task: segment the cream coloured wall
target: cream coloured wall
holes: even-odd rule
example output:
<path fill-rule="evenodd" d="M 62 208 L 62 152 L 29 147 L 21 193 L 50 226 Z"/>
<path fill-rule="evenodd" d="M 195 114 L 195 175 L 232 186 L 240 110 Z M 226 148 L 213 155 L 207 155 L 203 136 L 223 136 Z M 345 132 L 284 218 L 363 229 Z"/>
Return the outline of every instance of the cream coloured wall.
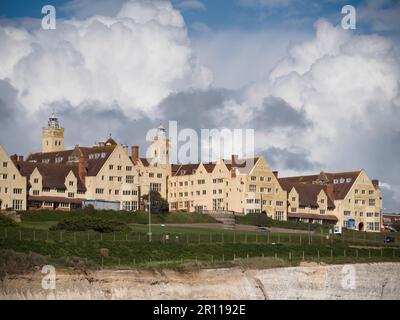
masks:
<path fill-rule="evenodd" d="M 369 231 L 379 231 L 382 227 L 382 214 L 383 210 L 381 198 L 381 191 L 373 186 L 372 182 L 365 171 L 366 170 L 362 170 L 344 199 L 335 201 L 335 213 L 339 220 L 336 225 L 345 226 L 345 222 L 350 219 L 354 219 L 356 228 L 360 229 L 362 223 L 364 225 L 362 230 Z M 370 204 L 370 200 L 374 200 L 375 204 Z"/>
<path fill-rule="evenodd" d="M 1 204 L 0 209 L 1 210 L 8 208 L 13 208 L 16 210 L 26 210 L 26 199 L 27 185 L 26 178 L 22 176 L 11 159 L 10 158 L 1 144 L 0 146 L 0 200 Z"/>

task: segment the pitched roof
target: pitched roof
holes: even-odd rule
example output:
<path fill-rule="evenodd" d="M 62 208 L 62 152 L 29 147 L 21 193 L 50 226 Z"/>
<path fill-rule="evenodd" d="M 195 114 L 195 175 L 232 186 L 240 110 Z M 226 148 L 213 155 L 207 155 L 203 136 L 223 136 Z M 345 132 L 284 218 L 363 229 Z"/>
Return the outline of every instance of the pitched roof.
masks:
<path fill-rule="evenodd" d="M 335 206 L 333 201 L 331 197 L 326 190 L 326 186 L 318 184 L 312 184 L 293 182 L 289 182 L 281 181 L 281 179 L 278 179 L 280 184 L 283 189 L 289 193 L 293 187 L 299 195 L 299 205 L 302 206 L 318 207 L 319 206 L 317 201 L 319 193 L 323 190 L 327 196 L 328 200 L 328 208 L 334 208 Z"/>
<path fill-rule="evenodd" d="M 322 172 L 317 175 L 313 175 L 297 176 L 280 178 L 279 181 L 282 185 L 283 182 L 295 182 L 305 184 L 313 184 L 328 185 L 327 191 L 334 200 L 340 200 L 344 199 L 353 185 L 359 175 L 362 171 L 354 171 L 350 172 L 344 172 L 330 173 Z"/>
<path fill-rule="evenodd" d="M 178 176 L 189 175 L 194 174 L 197 169 L 199 166 L 199 164 L 181 164 L 183 165 L 179 165 L 179 166 L 176 170 L 175 173 L 171 174 L 174 176 Z"/>
<path fill-rule="evenodd" d="M 40 173 L 42 177 L 42 187 L 52 189 L 56 188 L 61 189 L 65 189 L 65 180 L 68 174 L 72 171 L 77 179 L 77 186 L 78 190 L 82 191 L 86 191 L 86 187 L 81 179 L 80 180 L 78 166 L 75 164 L 67 165 L 63 164 L 41 163 L 37 163 L 22 161 L 15 163 L 22 176 L 26 176 L 29 185 L 29 180 L 32 173 L 37 168 Z"/>
<path fill-rule="evenodd" d="M 232 164 L 232 160 L 222 160 L 230 171 L 232 167 L 236 167 L 239 172 L 240 173 L 249 174 L 253 168 L 256 163 L 258 162 L 259 158 L 260 157 L 257 157 L 253 158 L 235 159 L 233 163 Z"/>
<path fill-rule="evenodd" d="M 111 154 L 115 150 L 116 145 L 101 145 L 103 146 L 83 147 L 77 146 L 71 150 L 43 153 L 42 152 L 38 153 L 30 154 L 26 161 L 30 162 L 39 163 L 57 164 L 64 165 L 78 163 L 80 157 L 85 157 L 87 160 L 87 176 L 96 176 L 103 166 Z"/>
<path fill-rule="evenodd" d="M 289 213 L 287 214 L 288 218 L 299 218 L 314 219 L 318 219 L 336 222 L 338 221 L 338 218 L 334 215 L 325 215 L 309 213 Z"/>

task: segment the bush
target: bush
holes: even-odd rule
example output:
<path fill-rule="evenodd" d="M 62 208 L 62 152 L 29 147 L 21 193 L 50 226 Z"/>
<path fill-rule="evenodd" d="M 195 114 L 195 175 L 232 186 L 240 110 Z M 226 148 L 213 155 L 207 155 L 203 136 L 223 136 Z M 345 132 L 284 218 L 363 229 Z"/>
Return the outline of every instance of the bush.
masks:
<path fill-rule="evenodd" d="M 91 215 L 95 214 L 96 211 L 93 205 L 91 204 L 87 205 L 82 209 L 84 210 L 82 210 L 84 214 Z"/>
<path fill-rule="evenodd" d="M 68 217 L 61 221 L 55 226 L 50 229 L 53 230 L 79 231 L 87 231 L 92 230 L 97 232 L 106 233 L 121 231 L 124 231 L 128 229 L 127 225 L 121 221 L 115 220 L 109 220 L 97 217 L 87 216 L 77 216 L 73 217 Z"/>
<path fill-rule="evenodd" d="M 237 225 L 238 224 L 244 224 L 260 226 L 271 226 L 273 223 L 273 219 L 269 218 L 266 214 L 260 213 L 249 213 L 249 214 L 242 216 L 237 216 L 235 217 Z"/>
<path fill-rule="evenodd" d="M 14 220 L 9 217 L 6 216 L 2 214 L 0 214 L 0 227 L 14 227 L 18 226 L 18 223 L 14 221 Z"/>

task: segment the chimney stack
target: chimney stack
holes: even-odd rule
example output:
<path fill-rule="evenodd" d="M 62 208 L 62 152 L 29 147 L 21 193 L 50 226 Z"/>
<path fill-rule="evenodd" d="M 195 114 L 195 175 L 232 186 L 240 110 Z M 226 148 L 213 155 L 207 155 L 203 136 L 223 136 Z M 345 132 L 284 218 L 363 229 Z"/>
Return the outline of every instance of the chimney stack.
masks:
<path fill-rule="evenodd" d="M 277 179 L 278 177 L 278 171 L 273 171 L 273 175 L 274 174 Z"/>
<path fill-rule="evenodd" d="M 138 162 L 139 158 L 139 146 L 132 146 L 131 149 L 131 158 L 133 163 L 136 164 Z"/>
<path fill-rule="evenodd" d="M 232 168 L 236 168 L 237 167 L 238 155 L 232 154 L 231 158 L 231 162 Z"/>
<path fill-rule="evenodd" d="M 79 159 L 78 169 L 78 173 L 81 180 L 85 183 L 85 179 L 87 175 L 87 158 L 83 156 L 82 155 Z"/>
<path fill-rule="evenodd" d="M 11 155 L 10 158 L 13 162 L 17 162 L 18 161 L 18 157 L 15 153 L 14 155 Z"/>

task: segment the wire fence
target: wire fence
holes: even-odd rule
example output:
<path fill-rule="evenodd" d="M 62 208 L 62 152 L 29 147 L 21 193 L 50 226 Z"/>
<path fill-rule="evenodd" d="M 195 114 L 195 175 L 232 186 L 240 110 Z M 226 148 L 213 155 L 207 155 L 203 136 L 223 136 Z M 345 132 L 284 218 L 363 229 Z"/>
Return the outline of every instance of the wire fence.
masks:
<path fill-rule="evenodd" d="M 398 246 L 398 240 L 393 243 L 384 243 L 384 235 L 378 233 L 374 238 L 368 237 L 357 237 L 351 234 L 338 236 L 315 233 L 317 234 L 261 232 L 260 233 L 252 232 L 244 232 L 223 232 L 176 232 L 154 233 L 151 238 L 153 242 L 170 243 L 203 244 L 219 243 L 226 244 L 244 243 L 267 244 L 278 244 L 283 243 L 297 245 L 328 245 L 338 242 L 359 244 L 360 245 L 378 245 L 388 247 Z M 91 231 L 84 232 L 60 231 L 20 228 L 0 228 L 0 239 L 20 241 L 33 241 L 82 242 L 106 242 L 110 241 L 119 242 L 149 242 L 149 237 L 147 233 L 138 231 L 103 233 Z"/>

